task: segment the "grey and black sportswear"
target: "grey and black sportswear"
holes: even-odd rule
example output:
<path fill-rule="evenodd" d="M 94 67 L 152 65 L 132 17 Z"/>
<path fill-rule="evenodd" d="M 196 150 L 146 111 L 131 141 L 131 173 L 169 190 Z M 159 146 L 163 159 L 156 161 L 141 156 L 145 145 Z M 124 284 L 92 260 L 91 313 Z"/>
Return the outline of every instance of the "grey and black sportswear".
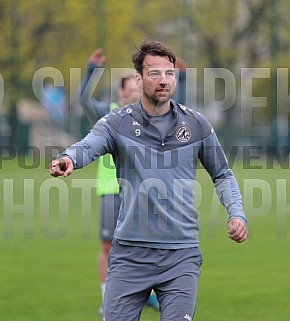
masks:
<path fill-rule="evenodd" d="M 195 205 L 195 184 L 197 164 L 199 160 L 211 177 L 220 200 L 228 212 L 229 220 L 239 218 L 246 224 L 246 218 L 243 210 L 240 192 L 237 182 L 228 164 L 221 146 L 211 125 L 201 114 L 171 100 L 172 121 L 166 133 L 161 133 L 151 120 L 142 107 L 140 101 L 114 110 L 109 114 L 100 119 L 84 139 L 68 148 L 63 154 L 68 155 L 73 161 L 75 169 L 82 168 L 102 155 L 111 152 L 117 169 L 117 176 L 120 186 L 121 206 L 114 238 L 121 244 L 164 249 L 175 249 L 195 247 L 199 246 L 198 230 L 199 232 L 198 215 Z"/>

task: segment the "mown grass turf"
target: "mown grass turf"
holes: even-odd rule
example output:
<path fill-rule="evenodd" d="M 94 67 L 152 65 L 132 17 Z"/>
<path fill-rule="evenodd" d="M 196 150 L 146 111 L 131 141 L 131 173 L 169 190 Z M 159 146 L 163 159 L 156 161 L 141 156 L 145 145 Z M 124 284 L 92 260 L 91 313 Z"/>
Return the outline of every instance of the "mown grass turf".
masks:
<path fill-rule="evenodd" d="M 2 162 L 0 181 L 0 209 L 1 213 L 0 250 L 0 318 L 6 321 L 77 321 L 102 320 L 97 311 L 101 302 L 97 269 L 98 250 L 100 245 L 98 230 L 98 205 L 94 189 L 95 163 L 82 170 L 76 172 L 69 178 L 51 178 L 43 162 L 33 169 L 24 168 L 18 160 Z M 289 226 L 289 185 L 288 181 L 289 169 L 282 169 L 277 163 L 274 168 L 248 169 L 240 162 L 235 164 L 234 169 L 244 197 L 244 203 L 249 221 L 249 240 L 243 244 L 236 244 L 227 238 L 225 210 L 221 207 L 214 193 L 211 181 L 204 170 L 198 170 L 198 181 L 200 185 L 197 201 L 199 205 L 201 232 L 201 247 L 204 258 L 198 296 L 198 302 L 195 321 L 285 321 L 289 319 L 290 312 L 289 297 L 290 290 L 289 279 L 290 255 Z M 159 314 L 149 308 L 145 308 L 142 314 L 142 321 L 159 321 Z M 52 186 L 57 179 L 58 189 Z M 60 199 L 58 191 L 66 197 Z"/>

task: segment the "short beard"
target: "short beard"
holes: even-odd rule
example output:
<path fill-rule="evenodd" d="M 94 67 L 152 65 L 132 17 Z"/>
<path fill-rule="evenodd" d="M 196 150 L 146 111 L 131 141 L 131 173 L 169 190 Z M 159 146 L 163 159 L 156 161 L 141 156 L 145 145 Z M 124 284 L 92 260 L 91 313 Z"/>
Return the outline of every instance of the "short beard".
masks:
<path fill-rule="evenodd" d="M 158 98 L 154 95 L 148 95 L 144 90 L 144 95 L 148 101 L 157 107 L 161 107 L 169 101 L 171 97 Z"/>

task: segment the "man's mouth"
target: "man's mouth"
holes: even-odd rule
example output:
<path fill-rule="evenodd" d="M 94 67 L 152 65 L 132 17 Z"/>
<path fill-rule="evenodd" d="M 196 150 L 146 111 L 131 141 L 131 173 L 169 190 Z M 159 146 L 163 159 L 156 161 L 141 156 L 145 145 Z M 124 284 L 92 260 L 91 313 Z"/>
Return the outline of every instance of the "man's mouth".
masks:
<path fill-rule="evenodd" d="M 160 89 L 156 89 L 156 92 L 159 93 L 164 94 L 169 92 L 169 89 L 161 88 Z"/>

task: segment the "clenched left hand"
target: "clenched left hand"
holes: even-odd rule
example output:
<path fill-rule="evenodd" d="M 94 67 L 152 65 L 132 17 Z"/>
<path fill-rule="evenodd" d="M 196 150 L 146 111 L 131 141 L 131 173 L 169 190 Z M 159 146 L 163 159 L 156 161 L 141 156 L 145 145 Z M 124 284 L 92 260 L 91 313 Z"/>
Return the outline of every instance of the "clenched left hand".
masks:
<path fill-rule="evenodd" d="M 239 219 L 232 219 L 228 224 L 228 237 L 238 243 L 240 243 L 244 242 L 247 238 L 247 228 L 243 221 Z"/>

